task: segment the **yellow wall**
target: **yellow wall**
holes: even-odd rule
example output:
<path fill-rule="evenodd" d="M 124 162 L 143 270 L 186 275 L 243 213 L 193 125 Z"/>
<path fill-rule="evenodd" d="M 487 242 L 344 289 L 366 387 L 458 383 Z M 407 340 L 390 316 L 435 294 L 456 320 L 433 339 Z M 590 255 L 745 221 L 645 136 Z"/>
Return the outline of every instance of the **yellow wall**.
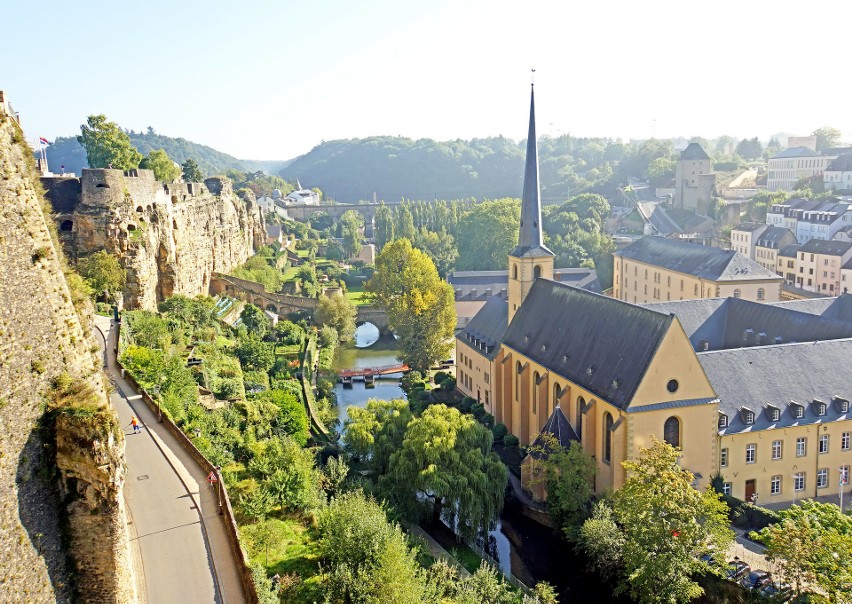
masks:
<path fill-rule="evenodd" d="M 750 479 L 755 479 L 759 505 L 778 504 L 815 496 L 837 496 L 839 492 L 839 466 L 852 464 L 852 450 L 841 450 L 842 432 L 852 432 L 852 419 L 824 423 L 720 436 L 720 447 L 728 449 L 728 467 L 719 467 L 725 481 L 731 483 L 732 495 L 743 500 L 745 496 L 745 482 Z M 805 472 L 805 491 L 795 492 L 792 475 L 798 472 Z M 822 468 L 828 469 L 828 485 L 824 488 L 817 488 L 817 471 Z M 829 451 L 825 454 L 818 454 L 819 435 L 829 435 Z M 796 453 L 796 442 L 799 437 L 807 438 L 806 456 L 798 457 Z M 756 444 L 756 463 L 746 463 L 746 448 L 748 444 Z M 781 476 L 781 492 L 776 495 L 771 495 L 771 480 L 773 476 Z M 782 459 L 772 459 L 774 440 L 782 440 Z M 844 491 L 849 492 L 849 484 Z M 844 502 L 852 505 L 852 500 Z"/>
<path fill-rule="evenodd" d="M 508 290 L 508 320 L 511 321 L 515 313 L 520 307 L 535 279 L 535 268 L 539 266 L 541 278 L 553 279 L 554 256 L 530 258 L 520 258 L 509 256 Z"/>
<path fill-rule="evenodd" d="M 457 388 L 465 395 L 476 399 L 484 405 L 487 412 L 493 413 L 493 363 L 467 342 L 456 338 L 456 357 L 455 355 Z"/>

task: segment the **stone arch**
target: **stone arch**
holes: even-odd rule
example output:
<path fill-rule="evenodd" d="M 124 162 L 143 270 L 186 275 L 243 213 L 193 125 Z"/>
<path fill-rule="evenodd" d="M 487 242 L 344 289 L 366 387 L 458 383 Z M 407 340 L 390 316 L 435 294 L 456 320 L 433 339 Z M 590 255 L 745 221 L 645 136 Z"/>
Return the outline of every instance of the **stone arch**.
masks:
<path fill-rule="evenodd" d="M 71 232 L 73 229 L 73 221 L 69 219 L 70 220 L 65 220 L 61 222 L 60 227 L 60 231 L 63 232 Z"/>
<path fill-rule="evenodd" d="M 553 408 L 555 409 L 556 407 L 559 403 L 559 398 L 561 389 L 558 383 L 555 383 L 553 389 Z"/>
<path fill-rule="evenodd" d="M 520 376 L 523 368 L 521 362 L 517 360 L 516 365 L 515 392 L 515 400 L 520 400 L 520 384 L 521 380 Z"/>
<path fill-rule="evenodd" d="M 136 211 L 138 213 L 142 213 L 144 210 L 142 206 L 140 205 L 141 206 L 137 206 Z"/>
<path fill-rule="evenodd" d="M 131 232 L 136 230 L 136 225 L 132 223 L 128 223 L 127 228 L 127 230 Z"/>
<path fill-rule="evenodd" d="M 269 303 L 271 304 L 267 304 L 266 309 L 267 310 L 272 312 L 277 313 L 278 311 L 277 307 L 273 304 Z"/>
<path fill-rule="evenodd" d="M 542 277 L 541 276 L 542 270 L 540 265 L 535 265 L 534 268 L 534 279 L 538 279 Z"/>

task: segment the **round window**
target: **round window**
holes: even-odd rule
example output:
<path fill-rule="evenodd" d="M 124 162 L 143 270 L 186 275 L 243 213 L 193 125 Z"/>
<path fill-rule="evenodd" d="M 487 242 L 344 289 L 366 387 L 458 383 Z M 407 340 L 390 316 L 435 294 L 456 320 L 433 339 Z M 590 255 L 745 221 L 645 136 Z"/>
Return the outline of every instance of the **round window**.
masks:
<path fill-rule="evenodd" d="M 674 393 L 678 390 L 679 384 L 677 380 L 673 379 L 671 379 L 667 384 L 667 389 L 670 393 Z"/>

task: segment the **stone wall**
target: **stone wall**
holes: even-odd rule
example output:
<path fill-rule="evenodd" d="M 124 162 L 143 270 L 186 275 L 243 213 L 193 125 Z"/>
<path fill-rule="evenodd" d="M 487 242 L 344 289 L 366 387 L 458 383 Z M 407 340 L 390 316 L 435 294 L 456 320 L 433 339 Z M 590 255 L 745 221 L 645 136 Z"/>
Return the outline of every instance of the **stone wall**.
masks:
<path fill-rule="evenodd" d="M 65 375 L 86 387 L 92 412 L 99 416 L 102 427 L 118 421 L 107 405 L 97 346 L 77 312 L 88 304 L 69 289 L 60 252 L 51 233 L 32 159 L 17 122 L 0 107 L 0 428 L 0 602 L 69 602 L 77 599 L 94 602 L 131 602 L 136 601 L 122 501 L 124 441 L 120 431 L 92 432 L 46 413 L 46 402 L 58 377 Z M 64 542 L 63 533 L 70 535 L 70 552 Z M 66 512 L 65 501 L 76 498 Z"/>
<path fill-rule="evenodd" d="M 127 272 L 124 303 L 129 308 L 155 309 L 158 302 L 174 294 L 196 295 L 209 293 L 213 272 L 227 272 L 244 262 L 265 242 L 265 230 L 261 210 L 250 193 L 244 200 L 234 193 L 230 180 L 220 177 L 207 178 L 204 183 L 158 183 L 150 170 L 84 169 L 81 178 L 44 178 L 43 182 L 55 213 L 61 239 L 69 257 L 76 259 L 102 249 L 116 255 Z"/>

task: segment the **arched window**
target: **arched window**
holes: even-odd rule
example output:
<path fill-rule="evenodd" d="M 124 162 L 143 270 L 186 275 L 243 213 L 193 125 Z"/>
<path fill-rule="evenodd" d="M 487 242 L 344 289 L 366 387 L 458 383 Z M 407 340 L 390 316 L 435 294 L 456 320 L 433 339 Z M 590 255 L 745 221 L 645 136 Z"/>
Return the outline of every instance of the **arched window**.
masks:
<path fill-rule="evenodd" d="M 736 298 L 740 298 L 741 296 L 741 290 L 739 289 L 735 289 L 733 293 L 733 297 Z"/>
<path fill-rule="evenodd" d="M 539 373 L 535 372 L 534 374 L 532 396 L 532 413 L 537 413 L 538 384 L 540 377 Z"/>
<path fill-rule="evenodd" d="M 577 399 L 576 419 L 575 426 L 578 437 L 582 437 L 582 411 L 585 404 L 585 399 L 581 396 Z"/>
<path fill-rule="evenodd" d="M 647 296 L 648 291 L 648 287 L 646 283 L 644 286 L 644 294 L 646 294 Z"/>
<path fill-rule="evenodd" d="M 518 269 L 517 265 L 513 265 L 513 279 L 516 280 L 518 279 Z"/>
<path fill-rule="evenodd" d="M 603 460 L 608 464 L 611 460 L 612 433 L 611 430 L 613 423 L 613 419 L 611 414 L 607 412 L 604 416 L 603 429 Z"/>
<path fill-rule="evenodd" d="M 759 288 L 757 292 L 757 299 L 760 300 L 764 300 L 765 298 L 765 292 L 764 288 Z"/>
<path fill-rule="evenodd" d="M 515 391 L 515 400 L 519 400 L 520 385 L 521 377 L 520 377 L 522 370 L 522 366 L 519 360 L 516 364 L 516 368 Z"/>
<path fill-rule="evenodd" d="M 554 384 L 553 393 L 553 408 L 555 409 L 559 401 L 558 398 L 559 400 L 560 387 L 558 383 Z"/>
<path fill-rule="evenodd" d="M 537 279 L 541 277 L 541 267 L 537 264 L 534 268 L 534 279 Z"/>
<path fill-rule="evenodd" d="M 664 441 L 674 447 L 680 447 L 680 420 L 676 417 L 672 416 L 665 421 L 664 428 Z"/>

